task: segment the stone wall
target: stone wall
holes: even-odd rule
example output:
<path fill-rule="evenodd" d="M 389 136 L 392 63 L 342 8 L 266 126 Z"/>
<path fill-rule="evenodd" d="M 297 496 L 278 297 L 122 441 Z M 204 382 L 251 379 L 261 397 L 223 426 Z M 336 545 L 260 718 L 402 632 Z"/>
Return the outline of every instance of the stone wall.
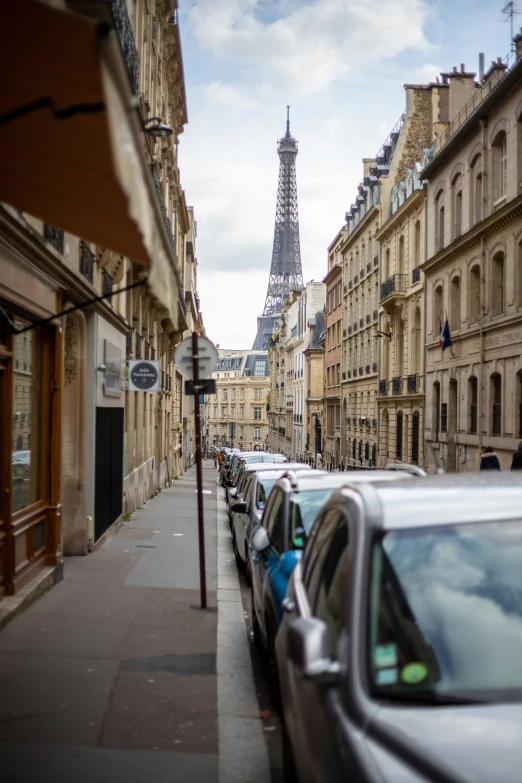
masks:
<path fill-rule="evenodd" d="M 415 88 L 413 98 L 413 111 L 408 123 L 407 136 L 402 155 L 395 173 L 394 184 L 398 184 L 418 159 L 423 149 L 430 146 L 432 139 L 432 103 L 430 90 L 426 88 Z"/>

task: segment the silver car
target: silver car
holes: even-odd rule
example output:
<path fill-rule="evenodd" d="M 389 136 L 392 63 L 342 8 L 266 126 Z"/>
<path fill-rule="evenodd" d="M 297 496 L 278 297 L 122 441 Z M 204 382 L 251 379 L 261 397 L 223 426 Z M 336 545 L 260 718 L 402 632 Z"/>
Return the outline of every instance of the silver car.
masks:
<path fill-rule="evenodd" d="M 265 505 L 273 485 L 289 470 L 308 473 L 313 472 L 310 466 L 303 463 L 286 463 L 279 466 L 265 463 L 258 463 L 251 465 L 245 465 L 243 474 L 238 485 L 238 492 L 234 503 L 232 500 L 230 506 L 231 526 L 234 550 L 238 564 L 243 563 L 249 565 L 247 529 L 253 524 L 259 524 L 262 516 Z M 250 570 L 247 571 L 250 579 Z"/>
<path fill-rule="evenodd" d="M 286 615 L 275 640 L 285 727 L 286 767 L 295 766 L 300 783 L 334 783 L 351 780 L 361 783 L 426 783 L 436 781 L 520 783 L 522 776 L 522 480 L 513 474 L 468 474 L 354 485 L 333 494 L 315 524 L 300 564 L 294 571 L 285 602 Z"/>

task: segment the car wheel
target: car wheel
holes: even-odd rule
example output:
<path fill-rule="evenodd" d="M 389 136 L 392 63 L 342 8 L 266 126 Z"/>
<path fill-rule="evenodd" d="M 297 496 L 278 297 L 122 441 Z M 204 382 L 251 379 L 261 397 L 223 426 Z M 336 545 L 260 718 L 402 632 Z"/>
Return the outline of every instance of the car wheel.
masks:
<path fill-rule="evenodd" d="M 245 555 L 246 569 L 246 573 L 247 583 L 252 586 L 252 576 L 251 563 L 249 555 L 248 547 L 249 546 L 245 545 Z"/>
<path fill-rule="evenodd" d="M 233 548 L 234 554 L 238 568 L 241 568 L 243 565 L 239 552 L 238 548 L 237 543 L 235 532 L 232 533 Z"/>
<path fill-rule="evenodd" d="M 281 732 L 283 773 L 284 783 L 298 783 L 298 779 L 292 746 L 284 718 L 284 714 L 281 717 Z"/>
<path fill-rule="evenodd" d="M 251 609 L 252 619 L 253 635 L 254 641 L 257 646 L 261 648 L 262 646 L 262 640 L 258 621 L 255 609 L 254 600 L 253 590 L 252 589 L 251 598 Z"/>

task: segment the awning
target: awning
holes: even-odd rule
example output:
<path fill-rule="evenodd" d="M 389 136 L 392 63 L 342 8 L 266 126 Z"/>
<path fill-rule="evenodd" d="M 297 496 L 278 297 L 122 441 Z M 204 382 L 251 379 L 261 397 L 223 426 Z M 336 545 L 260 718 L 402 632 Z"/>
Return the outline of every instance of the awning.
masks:
<path fill-rule="evenodd" d="M 148 281 L 153 293 L 168 310 L 173 323 L 177 326 L 177 302 L 179 274 L 145 157 L 141 138 L 142 126 L 115 31 L 87 19 L 28 0 L 18 0 L 4 4 L 0 29 L 0 192 L 0 200 L 88 241 L 122 254 L 149 268 Z M 22 113 L 33 102 L 43 107 Z"/>

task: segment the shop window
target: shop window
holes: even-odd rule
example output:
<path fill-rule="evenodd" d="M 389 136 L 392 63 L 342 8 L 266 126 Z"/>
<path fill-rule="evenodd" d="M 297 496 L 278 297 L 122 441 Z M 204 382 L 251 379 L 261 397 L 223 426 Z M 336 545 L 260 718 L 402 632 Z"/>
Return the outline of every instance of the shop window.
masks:
<path fill-rule="evenodd" d="M 42 498 L 41 466 L 42 446 L 41 440 L 42 386 L 42 370 L 41 365 L 42 349 L 41 338 L 38 330 L 32 330 L 22 335 L 13 335 L 13 356 L 24 356 L 18 368 L 13 369 L 13 402 L 14 422 L 12 448 L 12 512 L 20 511 Z M 14 328 L 23 329 L 27 324 L 17 321 Z M 27 369 L 23 370 L 24 363 Z"/>

